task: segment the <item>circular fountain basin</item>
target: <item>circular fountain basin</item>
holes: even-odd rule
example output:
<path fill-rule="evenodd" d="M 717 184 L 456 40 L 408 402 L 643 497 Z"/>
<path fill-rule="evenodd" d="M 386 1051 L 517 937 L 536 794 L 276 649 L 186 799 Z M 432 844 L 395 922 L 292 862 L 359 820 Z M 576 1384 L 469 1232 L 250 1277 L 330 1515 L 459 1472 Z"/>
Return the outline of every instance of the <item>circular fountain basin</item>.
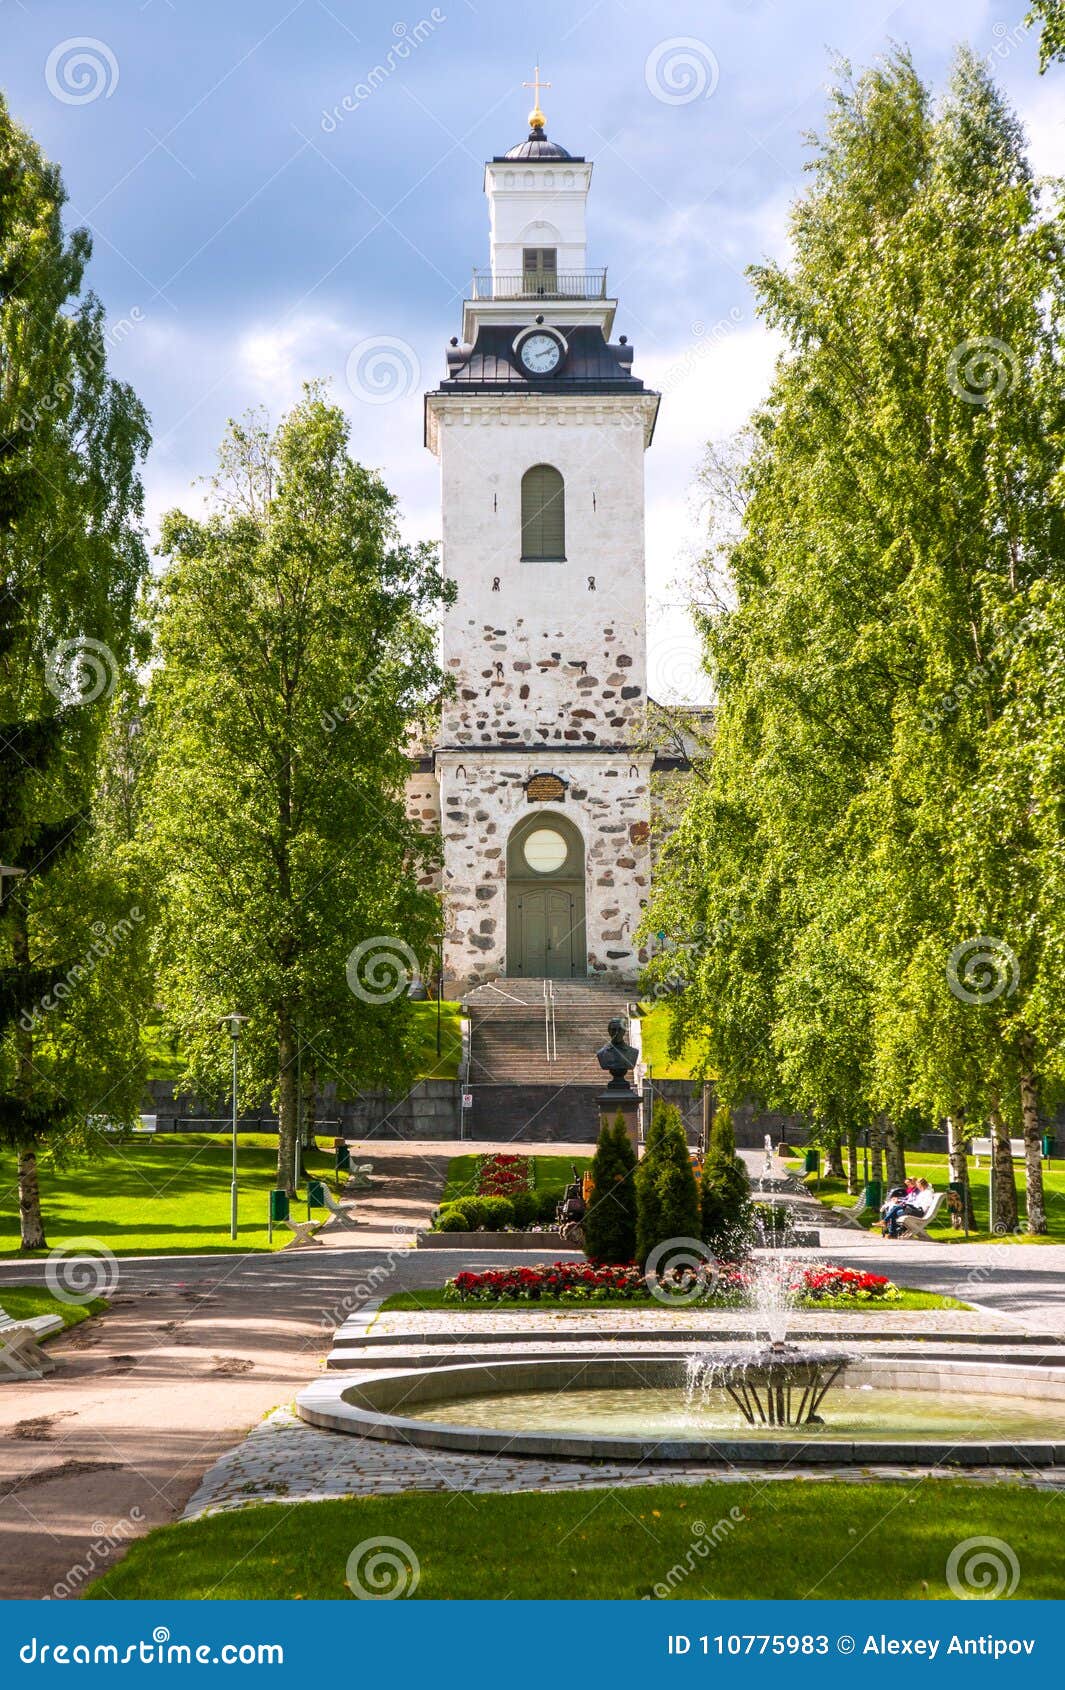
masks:
<path fill-rule="evenodd" d="M 505 1359 L 407 1369 L 348 1382 L 328 1374 L 301 1393 L 296 1406 L 303 1419 L 317 1426 L 409 1444 L 485 1454 L 699 1464 L 785 1463 L 1050 1466 L 1065 1464 L 1065 1372 L 1007 1364 L 851 1357 L 843 1382 L 821 1404 L 822 1425 L 747 1426 L 722 1392 L 711 1389 L 693 1402 L 685 1391 L 686 1356 L 584 1355 L 520 1361 Z"/>

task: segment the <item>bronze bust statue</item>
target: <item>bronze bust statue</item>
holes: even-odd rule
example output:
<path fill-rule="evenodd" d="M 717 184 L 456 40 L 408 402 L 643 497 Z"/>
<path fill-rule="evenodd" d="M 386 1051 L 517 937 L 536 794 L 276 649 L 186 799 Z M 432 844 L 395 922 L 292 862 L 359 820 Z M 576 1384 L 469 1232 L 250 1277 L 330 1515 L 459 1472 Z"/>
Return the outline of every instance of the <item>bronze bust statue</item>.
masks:
<path fill-rule="evenodd" d="M 638 1051 L 626 1042 L 627 1024 L 620 1018 L 613 1018 L 608 1025 L 610 1041 L 597 1052 L 597 1059 L 601 1067 L 611 1075 L 610 1086 L 628 1091 L 627 1073 L 635 1067 L 638 1060 Z"/>

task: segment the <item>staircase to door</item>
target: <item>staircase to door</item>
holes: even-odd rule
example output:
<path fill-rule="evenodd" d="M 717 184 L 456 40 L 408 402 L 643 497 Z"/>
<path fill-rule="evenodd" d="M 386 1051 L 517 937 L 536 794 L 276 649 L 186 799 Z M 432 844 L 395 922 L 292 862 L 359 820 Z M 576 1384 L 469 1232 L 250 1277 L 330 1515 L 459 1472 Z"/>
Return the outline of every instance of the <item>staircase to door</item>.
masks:
<path fill-rule="evenodd" d="M 597 1064 L 595 1052 L 608 1042 L 607 1023 L 617 1015 L 628 1021 L 629 987 L 599 980 L 506 979 L 472 990 L 465 999 L 470 1025 L 470 1090 L 474 1100 L 465 1125 L 468 1136 L 483 1140 L 529 1139 L 546 1142 L 594 1142 L 598 1132 L 596 1099 L 609 1078 Z"/>

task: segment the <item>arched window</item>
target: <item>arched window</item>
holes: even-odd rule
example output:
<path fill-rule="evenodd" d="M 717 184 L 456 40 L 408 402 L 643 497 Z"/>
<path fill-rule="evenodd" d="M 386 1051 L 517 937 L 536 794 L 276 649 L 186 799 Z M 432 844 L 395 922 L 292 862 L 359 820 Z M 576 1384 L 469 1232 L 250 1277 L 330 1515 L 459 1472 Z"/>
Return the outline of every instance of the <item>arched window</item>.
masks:
<path fill-rule="evenodd" d="M 565 561 L 565 505 L 563 476 L 552 465 L 541 464 L 528 469 L 521 480 L 522 560 Z"/>

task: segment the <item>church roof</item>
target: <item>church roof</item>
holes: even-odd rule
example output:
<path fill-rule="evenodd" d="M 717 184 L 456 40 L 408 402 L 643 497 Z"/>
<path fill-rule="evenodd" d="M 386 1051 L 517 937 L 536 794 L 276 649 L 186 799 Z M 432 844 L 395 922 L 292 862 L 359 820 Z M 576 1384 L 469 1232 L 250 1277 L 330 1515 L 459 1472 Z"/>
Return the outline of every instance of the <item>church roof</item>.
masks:
<path fill-rule="evenodd" d="M 558 373 L 536 381 L 522 368 L 513 350 L 516 327 L 482 325 L 474 345 L 448 350 L 448 373 L 441 385 L 443 391 L 459 389 L 497 390 L 502 388 L 573 391 L 642 391 L 644 383 L 632 375 L 632 346 L 608 343 L 599 327 L 587 325 L 560 327 L 568 342 L 569 353 Z"/>
<path fill-rule="evenodd" d="M 511 148 L 504 154 L 495 156 L 492 162 L 521 161 L 529 161 L 538 162 L 555 161 L 586 162 L 583 158 L 572 155 L 558 143 L 548 140 L 542 129 L 533 126 L 527 139 Z"/>

